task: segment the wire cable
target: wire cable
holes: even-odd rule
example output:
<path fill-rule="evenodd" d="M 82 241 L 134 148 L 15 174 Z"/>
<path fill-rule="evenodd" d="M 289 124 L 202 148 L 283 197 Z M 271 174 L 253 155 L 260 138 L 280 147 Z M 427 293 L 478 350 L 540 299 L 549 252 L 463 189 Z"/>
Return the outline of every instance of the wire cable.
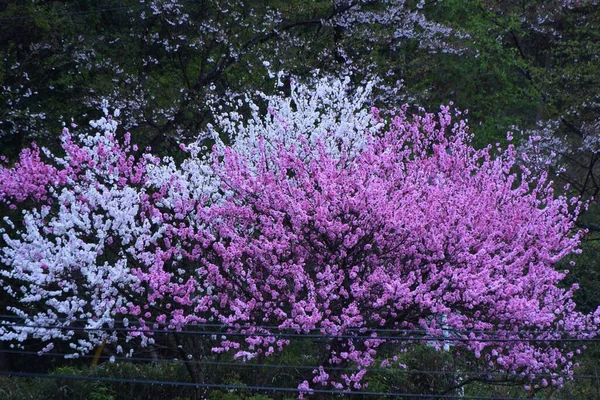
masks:
<path fill-rule="evenodd" d="M 429 342 L 433 341 L 444 342 L 461 342 L 520 343 L 524 342 L 549 343 L 581 343 L 600 342 L 600 337 L 586 338 L 544 338 L 540 337 L 520 338 L 497 338 L 493 337 L 473 338 L 446 336 L 429 336 L 425 333 L 422 337 L 401 335 L 396 336 L 384 335 L 338 334 L 291 333 L 279 332 L 232 332 L 196 330 L 157 329 L 139 326 L 128 327 L 99 328 L 63 326 L 23 324 L 0 322 L 0 327 L 10 328 L 54 330 L 107 333 L 122 332 L 128 334 L 149 334 L 149 336 L 156 334 L 173 334 L 197 336 L 252 337 L 272 337 L 282 339 L 300 338 L 309 339 L 342 339 L 365 340 L 383 340 L 409 342 Z"/>
<path fill-rule="evenodd" d="M 158 363 L 189 364 L 248 368 L 266 368 L 302 370 L 318 370 L 320 366 L 308 365 L 278 364 L 264 364 L 240 362 L 214 361 L 173 358 L 163 358 L 116 356 L 104 356 L 102 355 L 97 358 L 107 361 L 112 364 L 119 361 L 149 363 Z M 433 370 L 421 370 L 387 367 L 364 367 L 360 368 L 327 366 L 327 371 L 347 371 L 349 372 L 363 370 L 370 372 L 377 372 L 405 374 L 409 375 L 413 374 L 417 374 L 461 376 L 470 376 L 477 375 L 485 377 L 491 376 L 494 377 L 527 378 L 526 375 L 506 372 L 478 371 L 465 370 L 455 371 Z M 62 357 L 70 355 L 72 353 L 43 352 L 41 355 L 40 352 L 19 350 L 0 350 L 0 353 L 55 357 Z M 574 374 L 569 376 L 565 376 L 558 374 L 542 374 L 538 373 L 534 375 L 538 378 L 557 378 L 562 377 L 567 379 L 600 380 L 600 376 L 592 375 Z M 95 359 L 96 355 L 78 355 L 77 359 Z"/>
<path fill-rule="evenodd" d="M 0 371 L 0 375 L 16 377 L 21 377 L 40 378 L 62 380 L 87 381 L 114 383 L 129 383 L 145 385 L 163 385 L 214 389 L 237 390 L 271 392 L 304 393 L 306 394 L 315 393 L 335 395 L 354 396 L 369 396 L 405 398 L 434 399 L 497 400 L 520 400 L 524 398 L 506 397 L 490 397 L 431 394 L 432 395 L 424 394 L 396 392 L 359 391 L 348 392 L 324 389 L 317 389 L 301 390 L 297 388 L 262 386 L 248 385 L 250 386 L 237 385 L 172 381 L 147 380 L 143 380 L 128 378 L 113 378 L 93 376 L 61 375 L 57 375 L 9 371 Z"/>
<path fill-rule="evenodd" d="M 249 329 L 282 330 L 299 331 L 320 332 L 327 329 L 317 327 L 313 328 L 291 327 L 284 327 L 273 325 L 252 325 L 230 324 L 206 323 L 188 323 L 177 326 L 181 328 L 199 328 L 203 327 L 212 328 L 233 329 L 244 330 Z M 518 331 L 512 330 L 490 329 L 460 329 L 439 327 L 438 330 L 444 333 L 467 334 L 496 334 L 513 335 L 526 334 L 530 335 L 559 334 L 572 334 L 568 331 L 564 330 L 522 330 Z M 350 332 L 357 331 L 361 333 L 380 333 L 413 334 L 427 334 L 431 332 L 423 329 L 393 328 L 348 327 L 345 327 L 341 330 Z M 56 321 L 72 323 L 89 323 L 90 319 L 79 319 L 55 318 Z M 5 320 L 17 319 L 22 320 L 25 318 L 14 315 L 0 315 L 0 323 L 10 322 Z M 597 330 L 582 330 L 577 333 L 599 334 Z M 130 321 L 128 327 L 140 327 L 143 326 L 134 321 Z M 124 321 L 115 320 L 111 321 L 117 325 L 124 325 Z"/>

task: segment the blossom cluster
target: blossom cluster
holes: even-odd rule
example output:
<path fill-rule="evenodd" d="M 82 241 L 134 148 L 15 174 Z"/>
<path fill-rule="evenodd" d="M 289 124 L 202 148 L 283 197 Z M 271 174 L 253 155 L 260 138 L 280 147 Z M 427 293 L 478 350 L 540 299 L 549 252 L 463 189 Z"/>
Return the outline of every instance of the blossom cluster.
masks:
<path fill-rule="evenodd" d="M 326 85 L 322 80 L 315 89 L 293 84 L 290 99 L 270 97 L 267 111 L 261 115 L 257 105 L 248 121 L 238 113 L 218 117 L 210 132 L 232 137 L 207 149 L 200 143 L 181 147 L 186 156 L 183 160 L 156 156 L 131 144 L 129 136 L 119 134 L 118 112 L 92 122 L 92 132 L 75 135 L 65 128 L 62 138 L 63 155 L 26 148 L 15 165 L 1 167 L 0 207 L 16 206 L 21 213 L 4 217 L 0 253 L 0 287 L 16 301 L 5 310 L 19 318 L 20 323 L 5 321 L 0 328 L 0 340 L 21 343 L 28 339 L 70 343 L 74 355 L 87 353 L 102 342 L 132 348 L 160 341 L 159 331 L 218 325 L 229 328 L 210 338 L 213 353 L 228 353 L 241 361 L 267 357 L 284 350 L 290 341 L 277 335 L 282 332 L 317 333 L 330 337 L 320 368 L 309 378 L 311 384 L 353 391 L 366 386 L 368 366 L 394 364 L 394 358 L 383 358 L 378 349 L 391 348 L 398 352 L 413 342 L 399 342 L 378 332 L 383 329 L 400 334 L 409 330 L 422 339 L 445 337 L 457 340 L 453 348 L 472 353 L 493 368 L 534 380 L 537 374 L 555 374 L 554 385 L 573 369 L 569 346 L 557 339 L 594 336 L 600 314 L 584 315 L 574 310 L 573 290 L 559 287 L 567 272 L 553 269 L 558 261 L 577 250 L 580 236 L 572 231 L 580 203 L 554 194 L 548 179 L 518 165 L 516 148 L 475 150 L 470 144 L 472 137 L 460 113 L 443 106 L 438 113 L 409 114 L 407 106 L 391 111 L 368 108 L 364 90 L 352 98 L 342 80 Z M 309 380 L 300 383 L 300 393 L 310 393 Z M 355 366 L 355 373 L 340 373 L 339 366 Z"/>

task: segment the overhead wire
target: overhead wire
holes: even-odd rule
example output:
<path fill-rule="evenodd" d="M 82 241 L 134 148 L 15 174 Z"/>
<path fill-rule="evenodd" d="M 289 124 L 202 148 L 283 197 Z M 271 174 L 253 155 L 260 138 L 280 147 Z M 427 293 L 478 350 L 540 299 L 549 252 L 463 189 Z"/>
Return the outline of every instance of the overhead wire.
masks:
<path fill-rule="evenodd" d="M 85 327 L 7 323 L 0 320 L 0 327 L 9 328 L 32 329 L 57 330 L 80 332 L 116 333 L 117 332 L 154 335 L 159 334 L 172 334 L 198 336 L 253 337 L 271 337 L 283 339 L 299 338 L 312 339 L 342 339 L 365 340 L 384 340 L 410 342 L 434 341 L 447 342 L 477 342 L 482 343 L 486 342 L 499 343 L 532 342 L 557 343 L 600 342 L 600 337 L 582 338 L 578 337 L 568 338 L 559 338 L 529 337 L 523 338 L 507 337 L 458 337 L 449 335 L 433 336 L 424 331 L 422 336 L 414 336 L 402 335 L 402 330 L 399 335 L 388 335 L 340 334 L 271 332 L 248 332 L 230 331 L 225 331 L 170 329 L 157 329 L 144 326 L 122 327 Z M 257 327 L 250 327 L 247 329 L 261 329 Z M 196 327 L 201 328 L 202 324 Z"/>
<path fill-rule="evenodd" d="M 191 364 L 213 366 L 235 367 L 248 368 L 265 368 L 305 370 L 318 370 L 320 366 L 314 365 L 306 365 L 257 363 L 218 361 L 211 361 L 194 359 L 166 358 L 152 357 L 93 355 L 85 354 L 87 355 L 78 355 L 76 359 L 92 359 L 97 358 L 107 361 L 111 364 L 121 361 L 161 364 L 169 363 L 176 364 Z M 353 371 L 364 370 L 368 372 L 381 372 L 408 375 L 419 374 L 436 375 L 471 376 L 475 375 L 487 377 L 527 378 L 527 375 L 516 373 L 484 371 L 462 370 L 451 371 L 443 370 L 430 370 L 408 369 L 396 367 L 344 367 L 328 366 L 327 371 Z M 19 350 L 4 350 L 0 349 L 0 353 L 23 355 L 31 355 L 45 357 L 62 357 L 72 355 L 71 353 L 61 352 L 42 352 Z M 556 378 L 561 377 L 571 379 L 600 380 L 600 376 L 592 375 L 576 374 L 565 376 L 559 374 L 539 373 L 534 375 L 538 378 Z"/>
<path fill-rule="evenodd" d="M 429 334 L 433 330 L 437 330 L 443 332 L 443 334 L 451 333 L 460 334 L 485 334 L 490 335 L 494 334 L 513 335 L 525 334 L 529 335 L 556 334 L 573 334 L 566 330 L 549 329 L 545 330 L 476 329 L 459 329 L 448 327 L 441 327 L 429 330 L 422 329 L 398 328 L 345 327 L 339 330 L 350 332 L 357 331 L 361 333 L 369 332 L 378 333 L 415 334 Z M 325 327 L 303 328 L 305 327 L 285 327 L 274 325 L 244 325 L 237 323 L 233 324 L 213 323 L 187 323 L 185 324 L 177 324 L 177 328 L 209 328 L 232 329 L 244 330 L 249 329 L 280 330 L 281 331 L 286 330 L 308 332 L 321 332 L 329 329 Z M 73 319 L 65 318 L 53 318 L 56 322 L 77 323 L 89 323 L 91 319 L 77 318 Z M 25 318 L 15 315 L 0 315 L 0 324 L 5 323 L 10 323 L 10 319 L 17 320 L 22 320 Z M 129 328 L 134 327 L 142 327 L 145 329 L 154 324 L 142 325 L 135 321 L 129 321 L 125 327 Z M 598 334 L 598 330 L 579 330 L 578 333 Z M 110 322 L 117 325 L 125 325 L 125 321 L 115 319 Z M 172 325 L 164 322 L 162 325 L 167 326 Z M 100 330 L 109 329 L 107 326 L 99 329 Z"/>
<path fill-rule="evenodd" d="M 9 371 L 0 371 L 0 375 L 16 377 L 25 377 L 63 380 L 88 381 L 114 383 L 129 383 L 147 385 L 161 385 L 216 389 L 270 392 L 302 393 L 309 394 L 313 393 L 343 396 L 369 396 L 424 399 L 440 399 L 489 400 L 520 400 L 523 398 L 495 396 L 493 397 L 481 396 L 446 395 L 442 394 L 425 394 L 398 392 L 362 391 L 356 391 L 348 392 L 326 389 L 305 389 L 296 388 L 250 385 L 241 385 L 187 382 L 124 378 L 113 378 L 97 376 L 66 375 L 58 374 L 48 374 Z"/>
<path fill-rule="evenodd" d="M 378 339 L 382 340 L 403 341 L 450 342 L 457 341 L 480 342 L 598 342 L 599 338 L 538 338 L 534 337 L 524 338 L 458 338 L 445 335 L 448 330 L 440 329 L 445 336 L 427 336 L 427 330 L 379 330 L 384 332 L 405 333 L 400 336 L 363 335 L 365 329 L 358 327 L 358 333 L 353 335 L 345 334 L 340 335 L 274 332 L 236 332 L 231 329 L 282 329 L 277 327 L 253 326 L 233 326 L 221 324 L 190 324 L 197 330 L 153 329 L 143 326 L 116 327 L 110 328 L 103 327 L 99 328 L 46 325 L 5 321 L 9 319 L 20 320 L 24 318 L 13 316 L 0 316 L 0 327 L 8 328 L 60 330 L 76 331 L 169 334 L 183 334 L 205 336 L 232 336 L 251 337 L 262 336 L 286 338 L 337 339 L 345 338 L 356 340 L 360 339 L 369 340 Z M 115 380 L 111 378 L 49 375 L 17 372 L 13 371 L 1 371 L 0 375 L 23 376 L 46 378 L 86 380 L 98 380 L 112 382 L 204 387 L 214 389 L 298 392 L 298 388 L 285 388 L 258 386 L 245 386 L 210 384 L 198 384 L 187 382 L 161 381 L 147 381 L 135 379 Z M 137 361 L 150 363 L 156 362 L 193 363 L 201 365 L 218 365 L 230 367 L 272 368 L 289 369 L 318 369 L 318 366 L 300 365 L 255 364 L 242 362 L 214 361 L 202 360 L 164 359 L 153 357 L 120 357 L 114 356 L 99 356 L 100 359 Z M 485 379 L 492 377 L 510 379 L 528 378 L 522 375 L 506 373 L 479 371 L 426 371 L 383 368 L 363 368 L 368 372 L 380 371 L 411 374 L 449 375 Z M 442 397 L 438 395 L 417 396 L 411 393 L 362 392 L 358 395 L 423 398 L 470 398 L 468 397 Z M 31 355 L 39 354 L 55 357 L 63 357 L 69 353 L 29 352 L 22 350 L 0 350 L 0 353 Z M 539 377 L 577 379 L 598 379 L 598 377 L 589 375 L 573 375 L 565 377 L 558 374 L 535 375 Z M 336 390 L 316 389 L 312 393 L 337 394 L 345 394 Z M 524 334 L 531 335 L 532 331 L 516 332 L 496 331 L 505 335 Z M 361 369 L 357 368 L 332 367 L 336 370 L 356 371 Z M 202 328 L 227 329 L 230 331 L 198 330 Z M 567 333 L 554 331 L 541 331 L 542 334 Z M 94 358 L 90 355 L 78 355 L 77 357 Z M 471 334 L 476 331 L 461 331 L 465 334 Z M 366 330 L 376 334 L 378 329 Z M 425 336 L 415 337 L 416 332 Z M 301 330 L 296 328 L 283 328 L 290 330 Z M 89 320 L 81 320 L 76 322 L 85 323 Z M 487 330 L 486 334 L 493 333 Z M 412 336 L 407 336 L 408 331 Z M 64 321 L 70 323 L 74 321 Z"/>

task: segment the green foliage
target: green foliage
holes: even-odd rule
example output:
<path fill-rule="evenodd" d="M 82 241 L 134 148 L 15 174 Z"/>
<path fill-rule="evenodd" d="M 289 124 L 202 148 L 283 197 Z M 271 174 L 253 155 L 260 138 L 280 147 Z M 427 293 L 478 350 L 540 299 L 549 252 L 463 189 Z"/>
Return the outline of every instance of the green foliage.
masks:
<path fill-rule="evenodd" d="M 577 305 L 577 308 L 583 312 L 593 312 L 598 306 L 600 299 L 600 260 L 597 255 L 600 250 L 600 244 L 596 238 L 583 242 L 582 254 L 571 256 L 562 262 L 556 268 L 570 271 L 564 282 L 565 287 L 570 287 L 575 283 L 580 287 L 575 293 L 574 299 Z M 572 260 L 576 264 L 572 266 L 569 264 Z"/>
<path fill-rule="evenodd" d="M 40 378 L 41 379 L 29 378 L 20 378 L 0 377 L 0 390 L 1 398 L 8 400 L 43 399 L 74 400 L 83 400 L 87 399 L 96 400 L 115 400 L 115 390 L 108 385 L 101 382 L 87 381 L 80 381 L 64 379 Z M 51 375 L 83 376 L 86 372 L 73 367 L 62 367 L 54 370 Z"/>
<path fill-rule="evenodd" d="M 42 378 L 14 378 L 0 377 L 0 398 L 10 400 L 41 399 L 80 400 L 79 399 L 105 400 L 151 398 L 175 398 L 188 399 L 193 398 L 194 390 L 190 388 L 182 387 L 139 385 L 131 383 L 106 382 L 90 380 L 82 380 Z M 87 377 L 92 376 L 115 379 L 161 380 L 186 381 L 179 364 L 142 365 L 129 363 L 111 364 L 106 363 L 95 369 L 84 367 L 61 367 L 53 370 L 50 375 Z"/>
<path fill-rule="evenodd" d="M 413 58 L 407 67 L 410 75 L 404 80 L 415 85 L 414 91 L 422 93 L 421 97 L 427 106 L 431 107 L 435 104 L 453 102 L 460 109 L 469 111 L 469 118 L 475 134 L 476 145 L 482 147 L 490 143 L 503 142 L 507 131 L 514 125 L 523 127 L 535 123 L 537 111 L 542 100 L 541 94 L 528 78 L 526 62 L 512 43 L 512 35 L 517 23 L 513 16 L 500 20 L 478 0 L 448 0 L 431 9 L 431 16 L 442 23 L 453 27 L 460 35 L 451 44 L 451 51 L 432 54 L 422 54 Z"/>
<path fill-rule="evenodd" d="M 536 388 L 524 389 L 526 382 L 513 379 L 501 379 L 488 376 L 484 373 L 485 365 L 455 353 L 452 348 L 447 352 L 438 352 L 428 345 L 416 347 L 401 355 L 391 367 L 384 369 L 375 368 L 369 375 L 369 391 L 396 393 L 415 393 L 425 395 L 445 394 L 472 397 L 506 397 L 561 398 L 596 399 L 600 390 L 600 370 L 596 361 L 600 355 L 600 347 L 594 345 L 589 348 L 581 359 L 581 365 L 573 380 L 567 380 L 562 388 Z M 206 391 L 183 387 L 83 380 L 0 377 L 0 398 L 8 400 L 52 399 L 69 400 L 89 399 L 96 400 L 131 400 L 140 398 L 185 400 L 205 397 L 211 400 L 290 400 L 296 398 L 293 394 L 268 392 L 264 393 L 241 389 L 218 389 Z M 95 368 L 66 366 L 54 369 L 52 375 L 108 378 L 117 379 L 159 380 L 181 382 L 189 381 L 186 369 L 179 362 L 148 364 L 124 363 L 105 363 Z M 244 372 L 245 368 L 229 368 L 221 370 L 222 379 L 221 383 L 238 386 L 256 385 L 255 375 Z M 292 365 L 306 365 L 309 361 L 302 352 L 308 349 L 309 353 L 316 354 L 317 347 L 305 343 L 285 353 L 284 360 Z M 280 369 L 264 386 L 281 387 L 296 387 L 286 370 Z M 466 384 L 463 393 L 460 388 L 461 384 Z M 337 396 L 342 399 L 353 396 Z M 258 370 L 254 369 L 254 374 L 260 374 Z"/>

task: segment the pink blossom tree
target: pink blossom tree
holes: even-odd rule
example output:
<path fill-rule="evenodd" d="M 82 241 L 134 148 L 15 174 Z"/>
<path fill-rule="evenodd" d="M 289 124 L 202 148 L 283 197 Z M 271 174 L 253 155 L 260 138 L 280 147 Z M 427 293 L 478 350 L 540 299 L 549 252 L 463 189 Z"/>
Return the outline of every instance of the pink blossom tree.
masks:
<path fill-rule="evenodd" d="M 1 168 L 0 202 L 21 209 L 21 217 L 4 217 L 0 278 L 2 288 L 14 301 L 5 310 L 16 317 L 0 324 L 0 339 L 23 346 L 25 340 L 36 339 L 46 343 L 45 352 L 61 341 L 70 344 L 73 356 L 89 353 L 96 346 L 107 342 L 118 354 L 158 343 L 200 363 L 187 365 L 196 382 L 209 380 L 199 361 L 224 353 L 243 363 L 252 360 L 262 362 L 285 350 L 292 338 L 320 334 L 327 340 L 318 348 L 319 366 L 298 385 L 301 396 L 315 387 L 358 390 L 368 385 L 368 367 L 395 365 L 397 354 L 424 339 L 440 350 L 451 340 L 451 351 L 469 352 L 487 368 L 538 384 L 560 385 L 576 365 L 571 352 L 576 350 L 562 340 L 594 336 L 600 313 L 585 315 L 574 310 L 573 290 L 559 287 L 567 272 L 553 269 L 555 263 L 577 250 L 579 235 L 572 228 L 580 206 L 576 199 L 555 196 L 547 178 L 518 165 L 515 148 L 474 150 L 468 129 L 460 114 L 444 107 L 436 114 L 408 114 L 406 106 L 389 112 L 359 109 L 312 135 L 310 128 L 320 128 L 325 109 L 320 102 L 306 102 L 310 88 L 301 85 L 294 90 L 295 106 L 273 97 L 266 115 L 247 123 L 239 121 L 240 136 L 206 151 L 198 144 L 180 147 L 187 154 L 183 161 L 156 157 L 116 138 L 117 118 L 109 114 L 92 124 L 96 133 L 74 136 L 66 129 L 62 138 L 63 157 L 47 152 L 45 162 L 37 148 L 24 151 L 18 164 Z M 322 85 L 314 97 L 346 102 L 344 85 L 337 82 L 327 91 Z M 176 339 L 160 332 L 192 329 L 209 334 Z M 550 374 L 550 381 L 540 381 L 539 374 Z"/>

